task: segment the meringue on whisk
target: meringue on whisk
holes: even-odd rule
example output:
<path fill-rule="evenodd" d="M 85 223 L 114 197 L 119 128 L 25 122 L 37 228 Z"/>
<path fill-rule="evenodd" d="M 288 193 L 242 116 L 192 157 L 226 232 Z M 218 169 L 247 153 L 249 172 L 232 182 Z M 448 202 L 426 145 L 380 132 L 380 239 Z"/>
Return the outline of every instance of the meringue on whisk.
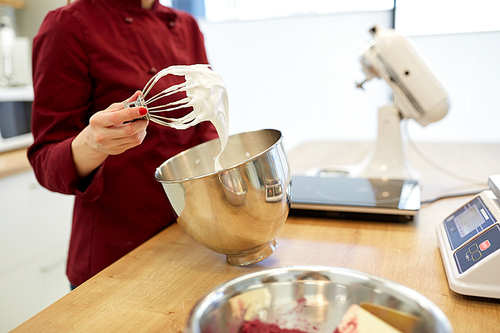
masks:
<path fill-rule="evenodd" d="M 160 71 L 150 79 L 143 89 L 143 94 L 139 96 L 137 100 L 129 103 L 124 102 L 124 108 L 140 106 L 144 107 L 149 111 L 145 118 L 155 123 L 165 126 L 180 130 L 188 128 L 197 124 L 203 121 L 210 121 L 214 126 L 218 132 L 221 143 L 221 152 L 216 159 L 216 169 L 222 169 L 219 162 L 219 158 L 227 143 L 228 133 L 228 99 L 226 86 L 221 75 L 211 70 L 208 65 L 196 64 L 198 65 L 178 65 L 169 67 Z M 159 93 L 149 98 L 147 96 L 153 87 L 160 79 L 167 75 L 184 76 L 185 82 L 168 87 Z M 171 95 L 182 92 L 186 93 L 186 97 L 180 99 L 163 105 L 149 105 Z M 166 113 L 172 111 L 191 107 L 194 109 L 183 117 L 177 118 L 168 117 Z"/>

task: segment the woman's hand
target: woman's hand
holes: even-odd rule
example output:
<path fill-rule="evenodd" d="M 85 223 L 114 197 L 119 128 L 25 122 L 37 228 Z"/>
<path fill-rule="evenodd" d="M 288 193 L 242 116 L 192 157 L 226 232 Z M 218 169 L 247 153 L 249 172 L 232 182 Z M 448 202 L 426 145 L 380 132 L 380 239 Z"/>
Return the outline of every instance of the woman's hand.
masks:
<path fill-rule="evenodd" d="M 140 118 L 146 115 L 147 110 L 142 107 L 124 108 L 123 103 L 114 103 L 104 110 L 96 113 L 90 118 L 89 125 L 78 134 L 73 141 L 71 146 L 75 165 L 77 172 L 82 178 L 88 175 L 93 171 L 110 155 L 117 155 L 122 153 L 127 150 L 140 145 L 145 138 L 148 121 Z M 137 99 L 142 92 L 138 91 L 125 101 L 129 103 Z"/>

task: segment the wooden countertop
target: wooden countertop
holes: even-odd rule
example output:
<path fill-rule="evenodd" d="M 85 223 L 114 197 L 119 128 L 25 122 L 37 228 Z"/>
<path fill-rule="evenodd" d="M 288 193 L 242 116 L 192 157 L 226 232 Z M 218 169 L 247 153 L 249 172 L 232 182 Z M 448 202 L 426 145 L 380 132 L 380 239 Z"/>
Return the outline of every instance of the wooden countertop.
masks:
<path fill-rule="evenodd" d="M 26 149 L 19 149 L 17 150 L 0 153 L 0 178 L 21 172 L 30 170 L 31 166 L 28 160 L 27 155 Z"/>
<path fill-rule="evenodd" d="M 423 206 L 415 222 L 403 224 L 289 217 L 277 236 L 278 248 L 274 254 L 262 262 L 246 267 L 234 267 L 226 264 L 224 256 L 211 252 L 195 242 L 176 224 L 171 226 L 17 328 L 12 332 L 111 332 L 158 332 L 182 332 L 192 306 L 210 289 L 240 275 L 269 268 L 296 265 L 323 265 L 350 268 L 389 279 L 414 289 L 439 306 L 450 320 L 456 332 L 490 332 L 500 329 L 500 300 L 463 296 L 455 293 L 449 289 L 438 247 L 435 229 L 438 223 L 471 198 L 467 196 L 437 201 Z M 500 144 L 430 144 L 419 144 L 420 150 L 437 163 L 456 173 L 486 181 L 489 174 L 500 174 Z M 301 145 L 288 154 L 294 175 L 314 167 L 335 163 L 340 165 L 358 163 L 368 150 L 369 144 L 351 142 L 343 143 L 318 142 Z M 409 149 L 408 158 L 413 167 L 421 174 L 422 198 L 427 199 L 446 193 L 454 193 L 473 189 L 480 190 L 481 186 L 469 185 L 442 174 L 431 167 Z"/>

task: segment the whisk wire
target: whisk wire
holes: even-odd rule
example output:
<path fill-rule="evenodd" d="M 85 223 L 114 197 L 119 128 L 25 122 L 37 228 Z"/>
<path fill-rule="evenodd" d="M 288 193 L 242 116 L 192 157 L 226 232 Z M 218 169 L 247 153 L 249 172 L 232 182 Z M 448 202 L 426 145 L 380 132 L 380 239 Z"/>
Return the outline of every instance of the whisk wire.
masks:
<path fill-rule="evenodd" d="M 189 103 L 191 99 L 187 97 L 186 98 L 163 105 L 157 106 L 150 106 L 148 107 L 148 111 L 152 113 L 157 113 L 165 111 L 172 111 L 178 109 L 185 108 L 189 107 L 188 103 Z"/>
<path fill-rule="evenodd" d="M 159 93 L 149 98 L 146 102 L 146 104 L 149 104 L 162 98 L 167 97 L 176 93 L 182 92 L 185 91 L 185 87 L 187 86 L 187 82 L 183 83 L 168 87 Z M 147 96 L 147 92 L 142 95 Z"/>
<path fill-rule="evenodd" d="M 165 68 L 152 77 L 146 84 L 143 89 L 143 95 L 146 96 L 159 79 L 163 76 L 166 71 L 167 73 L 169 69 L 167 68 Z"/>

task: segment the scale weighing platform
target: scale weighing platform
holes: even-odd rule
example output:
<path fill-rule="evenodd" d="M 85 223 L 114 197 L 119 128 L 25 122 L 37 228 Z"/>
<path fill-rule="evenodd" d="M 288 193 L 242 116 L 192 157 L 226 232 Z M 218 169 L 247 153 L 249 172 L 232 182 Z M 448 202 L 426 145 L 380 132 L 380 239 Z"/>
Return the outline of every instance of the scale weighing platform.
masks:
<path fill-rule="evenodd" d="M 457 210 L 437 226 L 437 233 L 440 250 L 450 288 L 459 294 L 495 298 L 500 298 L 500 200 L 500 175 L 496 175 L 489 178 L 488 183 L 490 190 L 483 191 L 466 204 Z"/>

